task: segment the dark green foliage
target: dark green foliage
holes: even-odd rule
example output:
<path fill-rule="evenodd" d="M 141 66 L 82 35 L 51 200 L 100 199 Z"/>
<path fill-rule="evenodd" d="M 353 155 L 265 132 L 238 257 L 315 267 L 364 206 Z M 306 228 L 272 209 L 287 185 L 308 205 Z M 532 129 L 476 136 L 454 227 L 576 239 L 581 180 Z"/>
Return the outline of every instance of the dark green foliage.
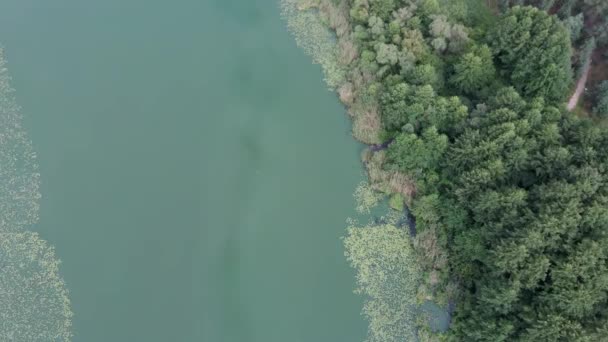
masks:
<path fill-rule="evenodd" d="M 409 174 L 421 177 L 424 176 L 425 172 L 433 171 L 446 150 L 448 143 L 447 136 L 438 133 L 437 129 L 432 126 L 424 131 L 421 136 L 411 133 L 403 133 L 398 136 L 393 144 L 389 147 L 387 154 L 387 162 L 394 169 L 405 172 Z"/>
<path fill-rule="evenodd" d="M 605 153 L 599 153 L 608 134 L 571 116 L 535 101 L 524 103 L 508 88 L 489 102 L 491 106 L 471 114 L 470 127 L 451 144 L 444 160 L 444 172 L 449 183 L 440 194 L 453 199 L 469 214 L 465 224 L 452 227 L 453 241 L 450 245 L 454 272 L 464 283 L 464 298 L 456 312 L 453 337 L 459 341 L 582 341 L 604 323 L 604 309 L 607 305 L 608 275 L 608 243 L 605 228 L 608 223 L 608 208 L 599 209 L 608 194 L 608 176 L 601 165 L 608 165 Z M 535 119 L 534 111 L 541 111 L 540 120 Z"/>
<path fill-rule="evenodd" d="M 513 86 L 524 95 L 529 97 L 540 96 L 556 101 L 564 99 L 571 83 L 572 74 L 570 66 L 570 58 L 571 54 L 569 36 L 563 25 L 554 17 L 533 7 L 517 7 L 512 8 L 501 18 L 499 23 L 490 33 L 487 39 L 496 56 L 498 66 L 503 76 L 508 79 Z"/>
<path fill-rule="evenodd" d="M 603 81 L 598 87 L 596 91 L 596 104 L 593 109 L 594 114 L 598 115 L 600 117 L 604 118 L 608 117 L 608 81 Z"/>
<path fill-rule="evenodd" d="M 591 8 L 594 12 L 599 13 L 603 13 L 607 11 L 608 11 L 608 3 L 604 0 L 583 0 L 583 3 Z"/>
<path fill-rule="evenodd" d="M 571 42 L 593 41 L 583 25 L 583 14 L 571 17 L 573 10 L 587 12 L 581 8 L 581 1 L 498 1 L 507 12 L 498 19 L 481 22 L 469 15 L 472 7 L 480 3 L 471 1 L 446 4 L 446 0 L 351 0 L 352 36 L 359 52 L 348 75 L 355 103 L 371 104 L 367 113 L 377 113 L 376 134 L 391 142 L 377 166 L 394 184 L 403 199 L 410 204 L 419 224 L 420 237 L 415 245 L 425 272 L 435 275 L 435 291 L 450 282 L 459 284 L 459 290 L 444 296 L 456 305 L 448 340 L 468 342 L 485 341 L 525 342 L 570 341 L 591 342 L 608 340 L 608 148 L 608 131 L 564 111 L 563 103 L 571 85 Z M 608 116 L 608 84 L 603 84 L 597 94 L 596 114 Z M 567 27 L 555 17 L 533 7 L 506 7 L 524 3 L 560 11 Z M 576 60 L 585 61 L 594 49 L 578 50 Z"/>
<path fill-rule="evenodd" d="M 473 48 L 471 51 L 463 55 L 454 66 L 454 73 L 449 80 L 451 84 L 462 93 L 472 95 L 478 94 L 483 88 L 488 86 L 495 79 L 495 70 L 493 65 L 491 52 L 487 45 Z"/>
<path fill-rule="evenodd" d="M 567 29 L 570 35 L 571 42 L 577 41 L 581 36 L 581 32 L 584 26 L 584 13 L 580 13 L 575 16 L 569 16 L 562 22 Z"/>
<path fill-rule="evenodd" d="M 560 7 L 558 11 L 558 15 L 563 18 L 566 18 L 570 16 L 575 5 L 578 0 L 563 0 Z"/>
<path fill-rule="evenodd" d="M 553 6 L 556 2 L 556 0 L 541 0 L 540 3 L 540 8 L 546 11 L 549 11 Z"/>
<path fill-rule="evenodd" d="M 510 0 L 498 0 L 498 6 L 501 12 L 502 13 L 506 12 L 508 9 L 510 5 Z"/>
<path fill-rule="evenodd" d="M 382 94 L 380 98 L 383 110 L 382 115 L 384 126 L 389 130 L 398 130 L 407 123 L 413 122 L 423 109 L 417 111 L 414 106 L 410 103 L 410 99 L 412 92 L 411 86 L 405 83 L 399 83 L 386 89 Z"/>
<path fill-rule="evenodd" d="M 437 85 L 439 82 L 439 77 L 436 70 L 432 65 L 428 64 L 419 64 L 410 71 L 408 79 L 414 84 L 419 85 Z"/>
<path fill-rule="evenodd" d="M 570 34 L 574 50 L 581 50 L 585 49 L 587 40 L 594 37 L 600 48 L 605 49 L 608 42 L 608 1 L 602 0 L 527 0 L 523 2 L 527 5 L 534 6 L 542 10 L 546 10 L 550 13 L 555 13 L 563 22 Z M 580 42 L 579 38 L 587 38 Z M 511 1 L 511 5 L 515 5 L 514 1 Z"/>

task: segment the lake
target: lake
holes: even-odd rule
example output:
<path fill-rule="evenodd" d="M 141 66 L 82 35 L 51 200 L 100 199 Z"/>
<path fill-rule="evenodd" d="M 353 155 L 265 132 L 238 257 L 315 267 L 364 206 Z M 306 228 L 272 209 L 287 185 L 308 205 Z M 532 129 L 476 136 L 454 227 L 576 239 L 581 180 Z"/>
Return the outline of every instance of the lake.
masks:
<path fill-rule="evenodd" d="M 5 0 L 0 11 L 0 41 L 5 49 L 18 101 L 23 108 L 26 127 L 39 157 L 42 186 L 40 220 L 34 229 L 55 246 L 70 293 L 74 314 L 74 342 L 142 341 L 271 342 L 355 342 L 364 340 L 367 324 L 360 314 L 362 299 L 353 294 L 354 276 L 343 255 L 342 240 L 347 217 L 354 215 L 353 190 L 363 178 L 359 157 L 360 147 L 350 136 L 350 124 L 336 96 L 327 90 L 319 67 L 298 49 L 280 17 L 277 1 L 193 0 L 116 0 L 94 1 L 70 0 Z"/>

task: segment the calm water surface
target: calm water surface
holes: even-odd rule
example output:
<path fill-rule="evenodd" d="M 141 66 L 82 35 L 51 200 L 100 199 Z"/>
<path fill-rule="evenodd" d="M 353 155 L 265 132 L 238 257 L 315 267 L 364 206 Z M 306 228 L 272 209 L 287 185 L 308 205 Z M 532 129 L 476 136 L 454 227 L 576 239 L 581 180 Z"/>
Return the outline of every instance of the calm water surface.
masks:
<path fill-rule="evenodd" d="M 73 300 L 75 341 L 88 342 L 148 341 L 263 342 L 355 342 L 364 340 L 366 324 L 360 315 L 361 300 L 352 294 L 355 280 L 343 257 L 341 242 L 346 217 L 353 215 L 352 191 L 362 178 L 357 146 L 348 133 L 349 125 L 335 96 L 324 88 L 320 71 L 296 46 L 286 30 L 275 1 L 197 0 L 162 1 L 158 0 L 5 0 L 0 7 L 0 40 L 5 48 L 15 89 L 26 118 L 26 125 L 38 153 L 43 183 L 40 222 L 35 229 L 55 246 Z"/>

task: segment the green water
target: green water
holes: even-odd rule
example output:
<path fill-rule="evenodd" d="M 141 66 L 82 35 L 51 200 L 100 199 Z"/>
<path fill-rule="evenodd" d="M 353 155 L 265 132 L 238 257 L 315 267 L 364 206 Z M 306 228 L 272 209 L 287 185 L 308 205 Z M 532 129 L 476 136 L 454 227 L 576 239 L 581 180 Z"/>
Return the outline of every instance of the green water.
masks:
<path fill-rule="evenodd" d="M 74 341 L 93 342 L 143 341 L 268 342 L 357 342 L 365 338 L 366 324 L 360 314 L 361 300 L 352 293 L 354 278 L 343 257 L 341 242 L 346 217 L 353 215 L 352 191 L 362 178 L 358 147 L 349 135 L 349 124 L 335 96 L 323 87 L 321 71 L 296 46 L 284 27 L 276 1 L 196 0 L 165 1 L 155 0 L 4 0 L 0 14 L 0 41 L 4 45 L 18 100 L 26 117 L 25 124 L 39 157 L 42 199 L 39 223 L 34 229 L 56 247 L 56 255 L 63 260 L 61 271 L 69 287 L 74 313 Z"/>

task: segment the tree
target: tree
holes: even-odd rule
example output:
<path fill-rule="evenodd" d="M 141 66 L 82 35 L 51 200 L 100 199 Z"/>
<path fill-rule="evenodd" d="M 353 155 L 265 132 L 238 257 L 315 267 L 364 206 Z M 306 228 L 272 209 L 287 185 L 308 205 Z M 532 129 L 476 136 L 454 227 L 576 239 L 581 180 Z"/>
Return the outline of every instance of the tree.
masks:
<path fill-rule="evenodd" d="M 471 52 L 464 54 L 454 66 L 454 73 L 450 79 L 450 83 L 463 93 L 473 95 L 477 94 L 482 88 L 487 86 L 495 78 L 495 71 L 493 63 L 491 51 L 487 45 L 473 48 Z"/>
<path fill-rule="evenodd" d="M 404 30 L 403 35 L 402 48 L 406 51 L 411 53 L 415 57 L 416 61 L 425 60 L 429 52 L 429 48 L 427 44 L 421 31 L 419 30 Z"/>
<path fill-rule="evenodd" d="M 369 13 L 367 1 L 363 0 L 355 0 L 350 10 L 350 16 L 356 24 L 357 23 L 367 23 L 369 17 Z"/>
<path fill-rule="evenodd" d="M 418 85 L 428 85 L 435 86 L 439 81 L 439 77 L 436 70 L 432 65 L 428 64 L 418 64 L 412 71 L 409 78 L 413 84 Z"/>
<path fill-rule="evenodd" d="M 382 107 L 382 116 L 384 127 L 389 130 L 398 130 L 404 125 L 410 122 L 410 118 L 408 116 L 409 97 L 412 91 L 409 85 L 403 82 L 390 87 L 381 95 L 380 100 Z"/>
<path fill-rule="evenodd" d="M 441 132 L 450 135 L 456 135 L 456 133 L 460 131 L 462 125 L 468 116 L 468 108 L 461 102 L 460 98 L 454 96 L 448 98 L 442 97 L 438 98 L 434 106 L 432 111 L 430 111 L 427 117 L 427 126 L 435 126 Z"/>
<path fill-rule="evenodd" d="M 570 16 L 575 5 L 578 0 L 563 0 L 560 7 L 558 11 L 558 15 L 562 18 L 566 18 Z"/>
<path fill-rule="evenodd" d="M 601 14 L 608 10 L 608 4 L 606 1 L 602 0 L 583 0 L 584 4 L 592 8 L 592 10 L 596 13 Z"/>
<path fill-rule="evenodd" d="M 496 26 L 488 35 L 488 41 L 493 51 L 501 73 L 524 95 L 530 97 L 540 96 L 557 101 L 562 100 L 567 93 L 572 79 L 572 72 L 570 66 L 571 53 L 569 36 L 567 31 L 561 23 L 554 17 L 533 7 L 520 7 L 516 6 L 507 11 Z"/>
<path fill-rule="evenodd" d="M 564 26 L 566 27 L 570 35 L 570 38 L 572 42 L 576 41 L 580 38 L 582 30 L 584 26 L 584 15 L 582 12 L 575 16 L 570 16 L 563 21 Z"/>
<path fill-rule="evenodd" d="M 389 19 L 391 14 L 395 8 L 395 0 L 369 0 L 370 6 L 370 12 L 385 20 Z"/>
<path fill-rule="evenodd" d="M 425 176 L 425 172 L 435 169 L 445 152 L 448 145 L 448 141 L 447 136 L 438 133 L 436 127 L 430 127 L 425 130 L 420 137 L 415 134 L 401 133 L 389 147 L 386 161 L 390 167 L 415 177 L 422 179 L 421 177 Z"/>
<path fill-rule="evenodd" d="M 608 81 L 603 81 L 598 85 L 596 92 L 596 98 L 595 105 L 593 109 L 594 114 L 598 116 L 603 118 L 608 117 Z"/>
<path fill-rule="evenodd" d="M 552 8 L 555 3 L 555 0 L 542 0 L 539 7 L 543 10 L 548 11 Z"/>
<path fill-rule="evenodd" d="M 399 51 L 396 45 L 380 43 L 376 45 L 376 61 L 381 65 L 394 65 L 398 63 L 399 57 Z"/>

